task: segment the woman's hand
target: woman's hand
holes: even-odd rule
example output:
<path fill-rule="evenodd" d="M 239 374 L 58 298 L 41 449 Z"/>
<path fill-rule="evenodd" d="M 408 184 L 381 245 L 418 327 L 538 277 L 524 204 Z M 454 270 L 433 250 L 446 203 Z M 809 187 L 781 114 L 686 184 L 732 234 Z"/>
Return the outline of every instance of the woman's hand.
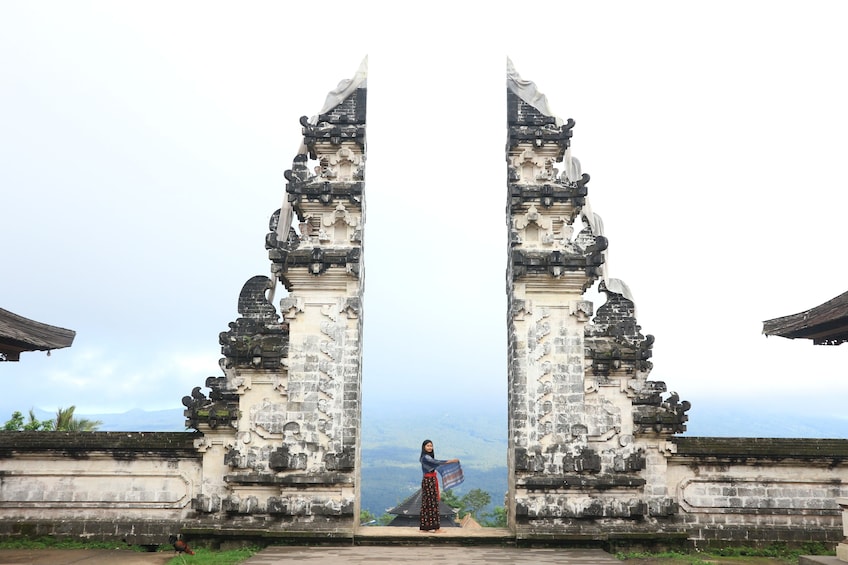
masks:
<path fill-rule="evenodd" d="M 458 459 L 451 459 L 453 460 L 449 460 L 448 463 L 458 463 L 461 461 Z"/>

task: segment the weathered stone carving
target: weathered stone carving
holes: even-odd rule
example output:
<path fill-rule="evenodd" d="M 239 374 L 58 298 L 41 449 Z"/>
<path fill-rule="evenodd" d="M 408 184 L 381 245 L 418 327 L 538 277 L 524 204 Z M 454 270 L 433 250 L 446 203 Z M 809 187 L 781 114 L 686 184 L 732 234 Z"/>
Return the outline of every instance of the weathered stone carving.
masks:
<path fill-rule="evenodd" d="M 194 387 L 191 396 L 183 396 L 182 403 L 187 409 L 183 412 L 186 417 L 186 428 L 199 430 L 202 423 L 212 429 L 222 426 L 230 426 L 235 427 L 239 416 L 238 401 L 230 395 L 221 392 L 219 382 L 215 380 L 211 381 L 207 380 L 207 386 L 215 387 L 210 396 L 219 399 L 208 398 L 200 391 L 200 387 Z"/>
<path fill-rule="evenodd" d="M 634 433 L 681 433 L 686 430 L 685 423 L 688 419 L 686 413 L 691 406 L 689 402 L 680 400 L 677 394 L 673 393 L 663 402 L 662 395 L 666 390 L 666 383 L 646 380 L 652 366 L 651 359 L 654 337 L 650 335 L 644 336 L 640 333 L 641 327 L 636 323 L 634 302 L 625 296 L 627 287 L 619 281 L 613 281 L 623 292 L 614 292 L 607 287 L 607 283 L 603 281 L 598 286 L 607 296 L 607 301 L 599 309 L 592 323 L 585 328 L 587 369 L 600 383 L 610 383 L 617 377 L 627 384 L 623 390 L 632 399 L 633 409 Z"/>
<path fill-rule="evenodd" d="M 664 384 L 647 381 L 654 337 L 642 335 L 635 319 L 635 306 L 620 281 L 605 278 L 605 253 L 609 243 L 602 233 L 600 218 L 588 209 L 588 177 L 569 150 L 574 123 L 546 114 L 533 85 L 512 71 L 508 76 L 508 138 L 507 149 L 508 223 L 510 230 L 507 278 L 510 313 L 509 420 L 510 502 L 516 510 L 510 521 L 520 535 L 590 535 L 602 531 L 672 532 L 682 527 L 674 522 L 677 506 L 663 481 L 667 437 L 684 430 L 688 405 L 673 395 L 663 401 Z M 596 282 L 608 298 L 592 319 L 592 306 L 582 294 Z M 585 225 L 578 232 L 574 225 L 579 218 Z M 560 175 L 556 164 L 563 163 L 565 172 Z"/>
<path fill-rule="evenodd" d="M 221 361 L 222 371 L 230 371 L 230 376 L 208 378 L 205 385 L 211 390 L 208 398 L 200 391 L 200 387 L 195 387 L 190 396 L 183 397 L 183 404 L 186 408 L 187 427 L 200 430 L 201 424 L 213 429 L 223 426 L 237 427 L 239 416 L 239 396 L 246 387 L 245 378 L 232 374 L 233 369 L 255 368 L 259 369 L 278 370 L 287 353 L 288 339 L 288 324 L 279 320 L 273 306 L 267 300 L 265 293 L 269 291 L 272 282 L 266 276 L 256 276 L 246 282 L 239 296 L 238 311 L 242 316 L 230 324 L 230 331 L 220 333 L 219 339 L 224 357 Z"/>
<path fill-rule="evenodd" d="M 229 324 L 231 330 L 220 334 L 219 340 L 228 368 L 239 367 L 251 367 L 269 369 L 278 369 L 287 353 L 288 339 L 288 323 L 280 322 L 273 306 L 268 302 L 266 294 L 272 287 L 271 279 L 263 276 L 255 276 L 245 283 L 239 298 L 238 309 L 242 317 Z"/>
<path fill-rule="evenodd" d="M 357 484 L 355 480 L 360 421 L 361 321 L 362 284 L 360 278 L 363 191 L 364 185 L 366 93 L 363 74 L 332 93 L 327 100 L 336 100 L 313 119 L 302 118 L 303 147 L 286 173 L 286 203 L 271 215 L 265 242 L 271 264 L 272 278 L 257 275 L 242 288 L 238 304 L 239 317 L 220 337 L 223 376 L 206 380 L 211 390 L 208 398 L 197 388 L 184 399 L 189 424 L 210 437 L 198 447 L 204 457 L 204 492 L 194 498 L 198 527 L 225 514 L 233 525 L 259 518 L 271 529 L 311 528 L 328 532 L 349 532 L 354 526 Z M 280 316 L 271 302 L 279 280 L 289 293 L 279 300 Z M 290 213 L 298 218 L 299 233 L 291 227 Z"/>

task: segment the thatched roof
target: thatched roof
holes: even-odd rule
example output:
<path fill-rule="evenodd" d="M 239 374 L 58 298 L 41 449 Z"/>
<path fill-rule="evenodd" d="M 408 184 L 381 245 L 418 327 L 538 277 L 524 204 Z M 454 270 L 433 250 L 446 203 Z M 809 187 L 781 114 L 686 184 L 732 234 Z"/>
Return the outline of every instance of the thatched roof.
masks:
<path fill-rule="evenodd" d="M 48 351 L 68 347 L 72 345 L 75 335 L 75 331 L 38 322 L 0 308 L 0 361 L 19 361 L 21 352 L 34 351 Z"/>
<path fill-rule="evenodd" d="M 848 341 L 848 291 L 822 304 L 811 309 L 800 313 L 769 320 L 763 322 L 763 334 L 768 335 L 774 335 L 794 339 L 798 338 L 811 339 L 815 345 L 837 345 Z"/>
<path fill-rule="evenodd" d="M 417 526 L 420 520 L 421 506 L 421 491 L 420 489 L 397 506 L 387 511 L 387 513 L 396 515 L 392 522 L 387 525 L 394 526 Z M 455 510 L 440 499 L 439 506 L 440 523 L 442 527 L 458 527 L 455 521 L 456 515 Z"/>

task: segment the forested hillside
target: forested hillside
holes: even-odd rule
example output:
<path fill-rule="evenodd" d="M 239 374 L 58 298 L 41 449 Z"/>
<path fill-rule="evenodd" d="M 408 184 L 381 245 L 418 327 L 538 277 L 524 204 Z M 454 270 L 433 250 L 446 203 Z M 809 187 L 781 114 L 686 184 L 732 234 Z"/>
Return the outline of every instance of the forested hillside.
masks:
<path fill-rule="evenodd" d="M 507 452 L 506 407 L 451 407 L 444 405 L 436 410 L 412 411 L 389 407 L 375 411 L 366 411 L 363 416 L 362 481 L 362 507 L 378 517 L 420 488 L 421 468 L 418 460 L 422 442 L 426 439 L 433 440 L 437 459 L 460 458 L 466 481 L 454 490 L 461 495 L 473 489 L 479 489 L 490 493 L 493 506 L 502 506 L 507 487 L 506 456 Z"/>

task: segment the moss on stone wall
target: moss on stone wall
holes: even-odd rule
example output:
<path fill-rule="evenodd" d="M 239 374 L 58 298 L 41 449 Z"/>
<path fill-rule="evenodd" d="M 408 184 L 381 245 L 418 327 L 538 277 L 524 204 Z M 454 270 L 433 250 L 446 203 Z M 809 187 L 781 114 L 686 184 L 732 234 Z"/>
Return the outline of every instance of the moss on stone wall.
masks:
<path fill-rule="evenodd" d="M 758 459 L 769 461 L 788 459 L 805 460 L 818 460 L 829 465 L 838 464 L 848 464 L 848 440 L 844 439 L 775 438 L 735 438 L 713 437 L 676 437 L 671 440 L 678 447 L 674 457 L 707 458 L 712 460 L 723 459 L 738 460 Z"/>
<path fill-rule="evenodd" d="M 42 453 L 53 450 L 66 454 L 79 457 L 95 452 L 112 454 L 117 457 L 128 457 L 154 454 L 159 456 L 195 459 L 202 458 L 192 443 L 203 434 L 192 432 L 1 432 L 0 437 L 0 458 L 6 458 L 25 453 Z"/>

